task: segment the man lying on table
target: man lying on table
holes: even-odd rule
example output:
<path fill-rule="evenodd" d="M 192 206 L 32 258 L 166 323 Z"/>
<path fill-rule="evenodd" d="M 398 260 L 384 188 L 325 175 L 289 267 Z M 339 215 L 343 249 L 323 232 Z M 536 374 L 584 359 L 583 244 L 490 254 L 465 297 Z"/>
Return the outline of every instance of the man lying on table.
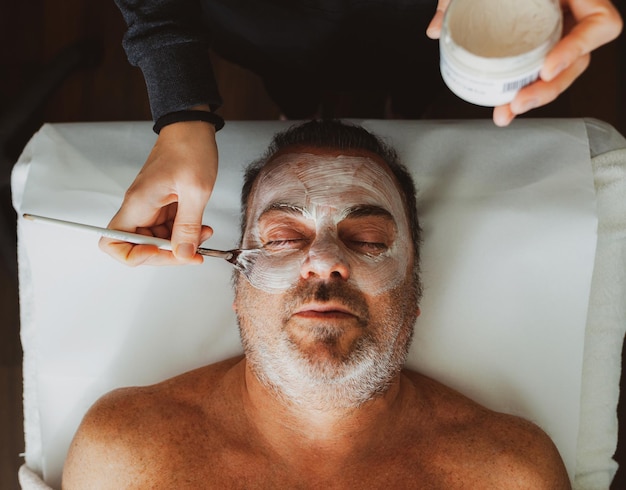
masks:
<path fill-rule="evenodd" d="M 561 489 L 571 488 L 564 465 L 554 444 L 542 430 L 521 418 L 490 411 L 449 388 L 418 373 L 403 369 L 419 308 L 421 289 L 419 274 L 420 233 L 413 180 L 391 148 L 362 128 L 333 121 L 311 121 L 276 135 L 265 155 L 247 169 L 242 195 L 242 248 L 263 250 L 247 275 L 235 272 L 235 307 L 245 355 L 188 372 L 153 386 L 118 389 L 102 397 L 86 414 L 71 446 L 63 473 L 63 488 L 280 488 Z"/>

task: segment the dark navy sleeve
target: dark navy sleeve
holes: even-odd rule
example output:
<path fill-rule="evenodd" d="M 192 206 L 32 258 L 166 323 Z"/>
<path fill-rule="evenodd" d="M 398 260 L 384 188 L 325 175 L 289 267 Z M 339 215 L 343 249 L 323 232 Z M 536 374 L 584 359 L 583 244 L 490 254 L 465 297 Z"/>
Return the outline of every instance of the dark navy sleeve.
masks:
<path fill-rule="evenodd" d="M 115 0 L 128 26 L 123 43 L 129 62 L 142 70 L 146 84 L 153 118 L 156 120 L 168 113 L 186 109 L 194 105 L 207 104 L 215 111 L 222 103 L 208 54 L 209 40 L 208 26 L 204 25 L 200 0 Z"/>

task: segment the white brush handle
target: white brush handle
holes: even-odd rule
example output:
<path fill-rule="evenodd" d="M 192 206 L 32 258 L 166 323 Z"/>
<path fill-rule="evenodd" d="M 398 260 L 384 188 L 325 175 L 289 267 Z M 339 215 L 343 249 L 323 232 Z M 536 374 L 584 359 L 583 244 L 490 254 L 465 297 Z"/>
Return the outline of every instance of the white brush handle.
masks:
<path fill-rule="evenodd" d="M 127 232 L 78 223 L 57 219 L 24 213 L 23 217 L 28 220 L 47 223 L 64 226 L 71 228 L 92 232 L 111 239 L 119 240 L 135 244 L 146 245 L 154 245 L 163 250 L 172 250 L 172 246 L 169 240 L 151 236 L 147 236 L 135 233 Z"/>

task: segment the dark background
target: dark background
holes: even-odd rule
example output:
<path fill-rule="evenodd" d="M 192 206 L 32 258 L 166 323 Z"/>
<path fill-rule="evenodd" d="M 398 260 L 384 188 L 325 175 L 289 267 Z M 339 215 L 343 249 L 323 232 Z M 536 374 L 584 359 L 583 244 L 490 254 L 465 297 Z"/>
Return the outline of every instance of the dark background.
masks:
<path fill-rule="evenodd" d="M 12 2 L 5 0 L 0 8 L 0 182 L 0 234 L 2 249 L 0 274 L 0 489 L 18 489 L 16 472 L 23 459 L 18 454 L 23 451 L 21 358 L 14 232 L 15 215 L 10 204 L 9 178 L 11 169 L 26 142 L 43 122 L 62 122 L 136 120 L 151 119 L 142 74 L 128 65 L 121 43 L 125 25 L 112 0 L 30 0 L 26 2 Z M 531 112 L 528 117 L 592 117 L 604 120 L 626 135 L 626 39 L 623 33 L 618 40 L 594 52 L 589 69 L 568 91 L 547 107 Z M 256 76 L 212 55 L 221 91 L 226 102 L 220 112 L 227 119 L 276 119 L 280 113 L 268 98 L 260 81 Z M 489 118 L 491 111 L 466 104 L 445 91 L 435 97 L 436 103 L 430 117 L 463 118 Z M 626 432 L 621 428 L 618 460 L 626 464 Z M 626 488 L 626 470 L 618 472 L 613 489 Z M 626 407 L 620 402 L 621 419 L 626 421 Z M 624 17 L 624 2 L 615 2 Z"/>

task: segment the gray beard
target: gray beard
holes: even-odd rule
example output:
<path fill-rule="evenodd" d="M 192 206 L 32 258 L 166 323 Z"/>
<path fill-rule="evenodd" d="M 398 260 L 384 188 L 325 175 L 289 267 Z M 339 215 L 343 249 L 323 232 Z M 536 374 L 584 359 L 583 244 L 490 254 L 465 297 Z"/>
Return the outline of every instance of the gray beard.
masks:
<path fill-rule="evenodd" d="M 356 355 L 350 357 L 349 361 L 334 361 L 342 365 L 324 361 L 315 361 L 308 359 L 293 347 L 282 345 L 278 352 L 269 353 L 257 348 L 254 356 L 246 355 L 253 371 L 260 381 L 281 399 L 292 404 L 322 411 L 356 408 L 386 392 L 393 380 L 400 371 L 405 361 L 408 348 L 399 355 L 390 349 L 385 352 L 376 352 L 372 349 L 364 349 Z"/>
<path fill-rule="evenodd" d="M 385 393 L 404 365 L 412 338 L 417 308 L 417 289 L 406 283 L 399 286 L 393 293 L 396 297 L 395 307 L 376 329 L 378 338 L 369 332 L 358 340 L 347 358 L 317 359 L 306 355 L 293 344 L 284 331 L 271 341 L 264 341 L 262 324 L 239 317 L 240 331 L 248 365 L 259 381 L 285 403 L 322 411 L 357 408 L 367 402 Z M 324 327 L 319 330 L 320 342 L 324 341 Z"/>

